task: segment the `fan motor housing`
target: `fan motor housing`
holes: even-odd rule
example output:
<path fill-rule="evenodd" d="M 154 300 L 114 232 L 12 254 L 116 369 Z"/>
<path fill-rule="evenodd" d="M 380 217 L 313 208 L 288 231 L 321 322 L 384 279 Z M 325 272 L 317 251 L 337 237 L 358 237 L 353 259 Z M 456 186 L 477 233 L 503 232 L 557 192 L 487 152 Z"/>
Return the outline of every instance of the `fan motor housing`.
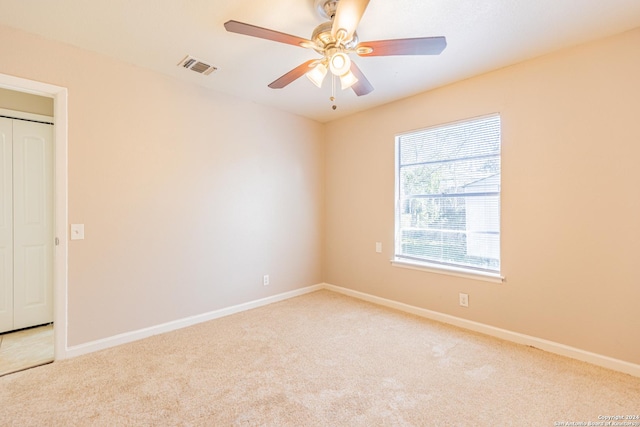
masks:
<path fill-rule="evenodd" d="M 332 34 L 332 29 L 333 21 L 327 21 L 317 26 L 312 33 L 311 39 L 320 49 L 315 50 L 322 54 L 325 49 L 332 47 L 336 45 L 336 40 Z M 357 33 L 354 32 L 351 40 L 343 44 L 344 48 L 349 50 L 354 48 L 358 45 L 359 41 Z"/>

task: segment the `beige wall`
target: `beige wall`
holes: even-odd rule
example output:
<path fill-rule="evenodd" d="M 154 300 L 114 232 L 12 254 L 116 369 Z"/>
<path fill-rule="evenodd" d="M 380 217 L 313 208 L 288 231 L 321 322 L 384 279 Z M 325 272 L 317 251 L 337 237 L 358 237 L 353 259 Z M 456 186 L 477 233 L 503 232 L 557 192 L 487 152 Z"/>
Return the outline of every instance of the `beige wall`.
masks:
<path fill-rule="evenodd" d="M 48 116 L 53 116 L 53 99 L 47 97 L 39 96 L 21 92 L 0 88 L 0 108 Z"/>
<path fill-rule="evenodd" d="M 0 26 L 0 72 L 68 88 L 69 146 L 69 222 L 85 224 L 85 241 L 69 241 L 69 342 L 72 346 L 257 299 L 321 282 L 323 157 L 322 126 L 315 122 L 232 98 L 97 55 Z M 272 283 L 267 287 L 262 286 L 262 275 L 269 273 Z"/>
<path fill-rule="evenodd" d="M 640 54 L 640 29 L 621 35 L 510 67 L 327 124 L 326 179 L 326 242 L 324 278 L 329 283 L 556 342 L 635 363 L 640 363 L 640 199 L 638 191 L 640 180 Z M 495 112 L 501 112 L 503 128 L 502 157 L 502 269 L 507 281 L 503 285 L 392 267 L 394 228 L 394 134 L 406 131 Z M 458 292 L 469 293 L 470 308 L 458 307 Z M 375 254 L 375 241 L 384 242 L 384 254 Z"/>

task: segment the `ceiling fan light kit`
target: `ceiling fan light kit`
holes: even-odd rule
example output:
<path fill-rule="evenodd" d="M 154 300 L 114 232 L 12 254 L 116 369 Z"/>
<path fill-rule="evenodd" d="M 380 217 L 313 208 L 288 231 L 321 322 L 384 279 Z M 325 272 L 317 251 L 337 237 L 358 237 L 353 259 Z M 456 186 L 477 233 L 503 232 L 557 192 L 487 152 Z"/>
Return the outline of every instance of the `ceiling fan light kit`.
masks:
<path fill-rule="evenodd" d="M 328 71 L 326 67 L 323 63 L 318 63 L 313 69 L 305 74 L 311 82 L 319 88 L 321 88 L 324 79 Z"/>
<path fill-rule="evenodd" d="M 341 76 L 345 74 L 350 70 L 351 62 L 348 56 L 343 52 L 337 52 L 331 56 L 330 63 L 330 69 L 333 74 L 337 76 Z"/>
<path fill-rule="evenodd" d="M 353 73 L 349 70 L 348 72 L 341 76 L 340 77 L 341 85 L 341 89 L 344 90 L 350 88 L 355 84 L 359 81 L 358 80 Z"/>
<path fill-rule="evenodd" d="M 351 61 L 349 54 L 354 53 L 361 57 L 372 56 L 417 55 L 439 55 L 446 46 L 446 37 L 428 37 L 360 42 L 356 33 L 356 29 L 369 3 L 369 0 L 314 0 L 314 7 L 320 18 L 330 20 L 322 23 L 314 29 L 310 40 L 268 29 L 232 20 L 228 21 L 224 24 L 227 31 L 275 41 L 314 50 L 323 57 L 318 60 L 307 61 L 269 84 L 270 88 L 282 88 L 304 75 L 319 88 L 330 70 L 333 78 L 340 78 L 342 89 L 352 88 L 358 97 L 373 92 L 373 87 L 355 63 Z"/>

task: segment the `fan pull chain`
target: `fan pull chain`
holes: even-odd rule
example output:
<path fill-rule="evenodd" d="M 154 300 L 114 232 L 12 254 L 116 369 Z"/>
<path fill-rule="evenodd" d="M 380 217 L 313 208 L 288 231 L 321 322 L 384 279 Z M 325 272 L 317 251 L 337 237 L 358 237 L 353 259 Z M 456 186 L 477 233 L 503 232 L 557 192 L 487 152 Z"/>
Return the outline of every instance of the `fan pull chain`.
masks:
<path fill-rule="evenodd" d="M 335 94 L 336 80 L 336 76 L 332 74 L 331 75 L 332 87 L 332 91 L 331 95 L 330 100 L 333 104 L 332 107 L 333 111 L 337 109 L 337 105 L 335 103 Z"/>

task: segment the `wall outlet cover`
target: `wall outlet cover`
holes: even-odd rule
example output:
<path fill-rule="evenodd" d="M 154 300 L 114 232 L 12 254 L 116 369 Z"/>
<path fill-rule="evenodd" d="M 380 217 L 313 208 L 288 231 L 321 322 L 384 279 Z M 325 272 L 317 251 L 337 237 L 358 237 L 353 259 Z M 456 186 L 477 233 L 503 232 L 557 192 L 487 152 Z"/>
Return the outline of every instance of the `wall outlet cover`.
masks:
<path fill-rule="evenodd" d="M 468 307 L 469 305 L 469 298 L 468 294 L 464 293 L 459 293 L 459 305 L 464 307 Z"/>

